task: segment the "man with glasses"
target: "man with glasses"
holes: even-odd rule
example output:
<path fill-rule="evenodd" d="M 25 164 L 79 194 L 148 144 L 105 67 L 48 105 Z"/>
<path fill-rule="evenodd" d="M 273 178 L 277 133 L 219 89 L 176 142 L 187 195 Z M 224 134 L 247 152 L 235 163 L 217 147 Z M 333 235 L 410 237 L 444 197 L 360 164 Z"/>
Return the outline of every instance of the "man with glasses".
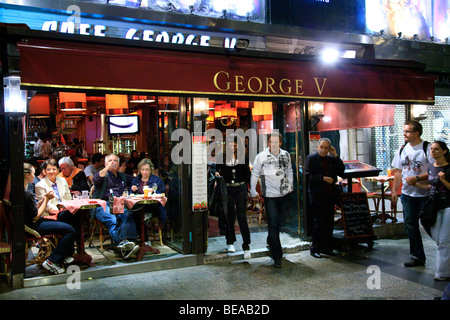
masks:
<path fill-rule="evenodd" d="M 401 200 L 403 208 L 405 229 L 409 239 L 411 259 L 404 263 L 405 267 L 410 267 L 423 266 L 426 259 L 419 226 L 419 213 L 423 205 L 429 196 L 429 191 L 416 187 L 415 184 L 421 180 L 427 179 L 427 172 L 429 164 L 434 162 L 430 153 L 430 144 L 422 140 L 421 137 L 423 130 L 422 125 L 417 121 L 406 121 L 404 127 L 403 133 L 405 138 L 405 143 L 395 155 L 392 164 L 394 178 L 391 198 L 393 203 L 396 203 L 398 199 L 396 190 L 398 189 L 401 183 L 403 183 L 401 190 Z"/>

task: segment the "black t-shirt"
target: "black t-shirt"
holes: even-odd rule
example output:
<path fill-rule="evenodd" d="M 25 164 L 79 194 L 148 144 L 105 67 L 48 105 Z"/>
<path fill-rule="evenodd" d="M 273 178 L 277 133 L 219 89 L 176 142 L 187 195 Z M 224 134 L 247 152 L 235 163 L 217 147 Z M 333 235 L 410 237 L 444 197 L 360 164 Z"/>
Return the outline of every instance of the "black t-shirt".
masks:
<path fill-rule="evenodd" d="M 37 217 L 38 211 L 34 197 L 33 195 L 30 191 L 26 190 L 24 192 L 24 201 L 25 221 L 25 225 L 32 227 L 34 223 L 33 218 Z"/>
<path fill-rule="evenodd" d="M 430 165 L 428 171 L 428 175 L 429 175 L 428 179 L 431 186 L 431 194 L 433 195 L 436 202 L 437 208 L 439 210 L 450 207 L 450 190 L 440 181 L 438 176 L 439 172 L 445 172 L 445 177 L 447 181 L 450 181 L 450 164 L 442 167 L 435 167 L 434 165 Z"/>

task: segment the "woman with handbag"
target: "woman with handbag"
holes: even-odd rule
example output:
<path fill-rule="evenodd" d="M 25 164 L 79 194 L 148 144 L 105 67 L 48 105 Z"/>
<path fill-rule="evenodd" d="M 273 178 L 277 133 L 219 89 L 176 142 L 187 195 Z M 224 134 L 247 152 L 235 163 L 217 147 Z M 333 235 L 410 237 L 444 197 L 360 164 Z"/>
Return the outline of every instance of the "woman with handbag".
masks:
<path fill-rule="evenodd" d="M 433 199 L 433 208 L 437 211 L 436 220 L 431 226 L 430 235 L 437 244 L 435 280 L 442 281 L 450 281 L 450 152 L 446 144 L 441 141 L 434 141 L 431 145 L 431 155 L 435 160 L 434 164 L 429 166 L 428 173 L 428 183 L 431 190 L 431 196 Z"/>

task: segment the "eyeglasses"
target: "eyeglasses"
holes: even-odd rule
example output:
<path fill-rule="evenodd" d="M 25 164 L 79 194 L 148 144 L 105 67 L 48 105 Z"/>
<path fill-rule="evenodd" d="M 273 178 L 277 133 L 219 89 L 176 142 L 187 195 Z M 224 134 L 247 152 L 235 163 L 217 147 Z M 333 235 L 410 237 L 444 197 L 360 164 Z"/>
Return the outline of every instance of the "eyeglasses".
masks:
<path fill-rule="evenodd" d="M 403 131 L 404 135 L 406 133 L 412 133 L 417 131 L 411 130 L 407 131 Z"/>

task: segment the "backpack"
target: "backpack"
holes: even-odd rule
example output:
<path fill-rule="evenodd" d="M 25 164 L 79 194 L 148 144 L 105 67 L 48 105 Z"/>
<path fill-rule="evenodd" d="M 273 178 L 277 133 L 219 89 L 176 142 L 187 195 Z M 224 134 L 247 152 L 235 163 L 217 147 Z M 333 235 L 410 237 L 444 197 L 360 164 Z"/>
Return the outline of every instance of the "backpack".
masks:
<path fill-rule="evenodd" d="M 426 156 L 427 156 L 427 148 L 429 144 L 429 142 L 424 140 L 423 143 L 423 150 Z M 407 143 L 406 143 L 400 148 L 399 153 L 400 156 L 402 152 Z"/>

